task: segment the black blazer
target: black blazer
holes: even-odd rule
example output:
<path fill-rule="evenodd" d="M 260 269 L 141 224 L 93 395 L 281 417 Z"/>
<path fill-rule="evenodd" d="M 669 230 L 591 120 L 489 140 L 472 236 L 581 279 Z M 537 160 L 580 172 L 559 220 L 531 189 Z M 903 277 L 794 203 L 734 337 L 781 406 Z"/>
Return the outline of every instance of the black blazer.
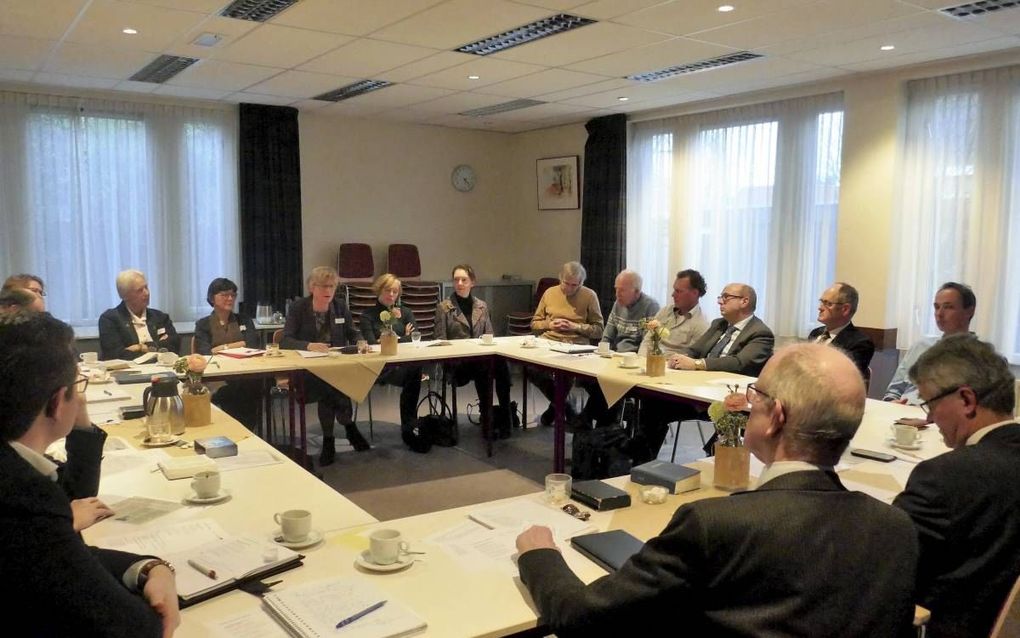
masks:
<path fill-rule="evenodd" d="M 371 344 L 377 344 L 383 329 L 380 313 L 388 309 L 376 300 L 375 305 L 363 311 L 360 320 L 360 330 L 363 338 Z M 410 342 L 410 336 L 406 332 L 406 325 L 416 326 L 414 314 L 412 310 L 398 301 L 393 307 L 400 310 L 401 317 L 393 320 L 392 327 L 401 342 Z"/>
<path fill-rule="evenodd" d="M 875 346 L 871 339 L 850 322 L 833 340 L 829 343 L 845 352 L 854 362 L 866 383 L 870 377 L 869 366 L 875 350 Z M 809 333 L 808 340 L 815 341 L 826 330 L 825 326 L 820 326 Z"/>
<path fill-rule="evenodd" d="M 988 636 L 1000 609 L 1020 572 L 1020 422 L 991 431 L 975 445 L 966 445 L 918 464 L 911 473 L 905 489 L 893 503 L 907 512 L 913 520 L 920 538 L 921 556 L 917 584 L 920 603 L 932 612 L 927 634 L 935 638 L 950 636 Z"/>
<path fill-rule="evenodd" d="M 5 442 L 0 442 L 0 575 L 0 597 L 5 609 L 31 613 L 23 618 L 28 627 L 26 636 L 68 636 L 159 637 L 162 631 L 161 618 L 140 596 L 129 591 L 120 580 L 131 565 L 145 557 L 123 552 L 88 547 L 73 529 L 72 515 L 67 497 L 56 484 L 37 472 Z"/>
<path fill-rule="evenodd" d="M 211 329 L 211 322 L 215 317 L 211 314 L 196 321 L 195 328 L 195 352 L 199 354 L 210 355 L 213 347 Z M 229 322 L 237 322 L 241 328 L 241 335 L 247 348 L 260 348 L 260 339 L 253 322 L 249 317 L 235 313 L 230 313 Z"/>
<path fill-rule="evenodd" d="M 746 326 L 740 331 L 726 356 L 706 358 L 708 354 L 729 327 L 729 323 L 723 317 L 713 321 L 706 332 L 692 346 L 678 350 L 683 354 L 696 358 L 705 358 L 706 370 L 731 372 L 751 376 L 757 376 L 772 354 L 774 345 L 774 335 L 765 323 L 753 316 Z"/>
<path fill-rule="evenodd" d="M 309 343 L 320 342 L 316 328 L 315 319 L 311 296 L 295 300 L 292 304 L 286 320 L 280 347 L 284 349 L 306 350 Z M 330 346 L 335 347 L 355 344 L 358 339 L 358 332 L 354 327 L 351 313 L 346 303 L 341 298 L 334 298 L 327 311 L 326 319 L 330 327 Z"/>
<path fill-rule="evenodd" d="M 559 636 L 631 636 L 649 619 L 667 611 L 686 636 L 770 636 L 883 637 L 911 635 L 914 609 L 913 584 L 918 552 L 916 534 L 904 513 L 861 493 L 847 491 L 832 472 L 804 471 L 779 476 L 756 490 L 681 505 L 666 528 L 618 571 L 586 585 L 572 573 L 557 550 L 534 550 L 519 556 L 520 577 L 535 601 L 542 620 Z"/>
<path fill-rule="evenodd" d="M 137 333 L 131 322 L 131 317 L 125 303 L 121 302 L 117 307 L 106 310 L 99 319 L 100 355 L 101 360 L 116 359 L 132 359 L 142 354 L 127 350 L 128 347 L 139 343 Z M 180 353 L 180 338 L 176 332 L 172 322 L 167 314 L 150 307 L 146 311 L 146 322 L 151 339 L 157 348 L 163 348 L 175 353 Z"/>

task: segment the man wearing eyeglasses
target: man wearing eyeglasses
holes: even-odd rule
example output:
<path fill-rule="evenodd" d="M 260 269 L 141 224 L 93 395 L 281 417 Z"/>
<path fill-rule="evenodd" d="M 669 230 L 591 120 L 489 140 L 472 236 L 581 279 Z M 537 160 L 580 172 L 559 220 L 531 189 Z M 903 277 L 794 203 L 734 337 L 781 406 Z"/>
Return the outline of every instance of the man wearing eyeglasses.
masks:
<path fill-rule="evenodd" d="M 43 280 L 36 275 L 25 273 L 9 276 L 4 282 L 3 289 L 5 291 L 12 289 L 22 289 L 33 293 L 36 297 L 30 305 L 31 309 L 42 312 L 46 310 L 45 303 L 46 292 Z"/>
<path fill-rule="evenodd" d="M 858 291 L 852 285 L 838 281 L 824 291 L 819 300 L 817 320 L 823 324 L 809 333 L 809 341 L 837 347 L 847 353 L 857 366 L 867 384 L 870 377 L 869 366 L 875 350 L 874 343 L 851 322 L 857 310 L 859 301 Z"/>
<path fill-rule="evenodd" d="M 574 575 L 556 547 L 548 527 L 531 527 L 517 538 L 519 572 L 543 619 L 557 635 L 634 635 L 635 628 L 666 611 L 682 621 L 684 633 L 694 636 L 743 635 L 874 637 L 910 635 L 913 616 L 913 585 L 918 551 L 916 534 L 906 514 L 865 494 L 846 490 L 833 469 L 860 425 L 865 403 L 864 383 L 851 360 L 839 350 L 815 344 L 798 344 L 781 349 L 762 370 L 758 382 L 747 389 L 750 412 L 745 443 L 765 466 L 756 489 L 719 498 L 709 498 L 682 504 L 661 534 L 651 539 L 618 570 L 587 585 Z"/>
<path fill-rule="evenodd" d="M 150 291 L 144 274 L 136 270 L 125 270 L 118 274 L 116 281 L 117 292 L 122 301 L 119 305 L 103 312 L 99 320 L 100 358 L 104 360 L 115 359 L 132 359 L 142 354 L 163 349 L 180 354 L 180 338 L 168 314 L 149 307 Z"/>
<path fill-rule="evenodd" d="M 910 514 L 919 535 L 921 551 L 917 584 L 920 603 L 933 612 L 927 633 L 933 638 L 964 636 L 988 636 L 997 615 L 1020 572 L 1020 425 L 1013 416 L 1015 401 L 1014 379 L 1006 361 L 991 345 L 965 334 L 942 338 L 917 359 L 908 376 L 916 384 L 928 421 L 936 424 L 951 451 L 918 464 L 894 504 Z"/>
<path fill-rule="evenodd" d="M 970 324 L 976 309 L 976 296 L 970 287 L 964 284 L 955 282 L 947 282 L 942 285 L 936 293 L 933 305 L 934 315 L 937 327 L 942 333 L 942 338 L 959 334 L 969 334 Z M 908 372 L 922 354 L 936 342 L 931 338 L 925 337 L 912 345 L 900 362 L 887 388 L 882 400 L 913 404 L 919 403 L 917 387 L 908 379 Z"/>
<path fill-rule="evenodd" d="M 77 371 L 71 327 L 44 313 L 15 313 L 0 317 L 0 548 L 0 597 L 8 610 L 30 610 L 28 634 L 39 635 L 170 636 L 180 622 L 173 567 L 159 559 L 86 546 L 73 526 L 71 506 L 57 483 L 57 466 L 43 455 L 48 446 L 68 434 L 75 423 L 88 417 L 83 392 L 89 380 Z"/>

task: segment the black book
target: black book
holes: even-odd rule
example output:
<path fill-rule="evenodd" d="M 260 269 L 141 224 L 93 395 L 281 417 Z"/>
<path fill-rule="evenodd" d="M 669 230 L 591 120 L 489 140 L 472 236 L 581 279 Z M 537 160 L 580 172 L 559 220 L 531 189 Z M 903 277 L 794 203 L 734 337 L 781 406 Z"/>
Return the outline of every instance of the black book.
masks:
<path fill-rule="evenodd" d="M 622 530 L 613 530 L 572 537 L 571 542 L 574 549 L 594 562 L 610 573 L 617 571 L 626 561 L 643 547 L 644 543 L 632 535 Z"/>
<path fill-rule="evenodd" d="M 631 499 L 629 493 L 599 480 L 588 480 L 586 481 L 573 482 L 571 492 L 572 499 L 600 511 L 604 511 L 631 506 Z"/>

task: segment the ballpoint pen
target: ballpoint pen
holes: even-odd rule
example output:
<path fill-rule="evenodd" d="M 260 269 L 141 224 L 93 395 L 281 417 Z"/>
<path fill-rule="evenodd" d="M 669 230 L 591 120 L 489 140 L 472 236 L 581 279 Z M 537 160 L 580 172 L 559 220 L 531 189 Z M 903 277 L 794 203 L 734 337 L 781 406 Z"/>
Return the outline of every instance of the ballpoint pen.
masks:
<path fill-rule="evenodd" d="M 215 570 L 211 569 L 192 559 L 187 560 L 188 565 L 209 578 L 216 580 L 217 576 Z"/>
<path fill-rule="evenodd" d="M 337 623 L 336 629 L 339 629 L 358 620 L 366 615 L 379 609 L 387 603 L 386 599 L 370 606 L 367 608 L 349 617 L 344 619 Z"/>
<path fill-rule="evenodd" d="M 108 396 L 113 396 L 113 394 L 108 390 L 103 390 L 104 394 Z"/>

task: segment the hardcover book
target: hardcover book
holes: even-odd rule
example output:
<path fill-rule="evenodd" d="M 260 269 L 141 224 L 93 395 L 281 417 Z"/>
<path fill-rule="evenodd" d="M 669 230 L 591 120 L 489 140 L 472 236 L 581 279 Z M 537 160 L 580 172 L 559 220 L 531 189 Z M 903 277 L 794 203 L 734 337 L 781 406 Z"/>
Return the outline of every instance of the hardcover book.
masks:
<path fill-rule="evenodd" d="M 573 482 L 571 492 L 571 498 L 599 511 L 605 511 L 631 506 L 631 499 L 629 493 L 599 480 L 591 480 L 587 481 Z"/>
<path fill-rule="evenodd" d="M 657 485 L 665 487 L 673 494 L 700 489 L 700 470 L 664 461 L 654 460 L 631 469 L 631 482 L 643 485 Z"/>
<path fill-rule="evenodd" d="M 614 530 L 577 536 L 570 540 L 574 549 L 597 564 L 610 573 L 617 571 L 626 561 L 643 547 L 644 543 L 624 530 Z"/>

